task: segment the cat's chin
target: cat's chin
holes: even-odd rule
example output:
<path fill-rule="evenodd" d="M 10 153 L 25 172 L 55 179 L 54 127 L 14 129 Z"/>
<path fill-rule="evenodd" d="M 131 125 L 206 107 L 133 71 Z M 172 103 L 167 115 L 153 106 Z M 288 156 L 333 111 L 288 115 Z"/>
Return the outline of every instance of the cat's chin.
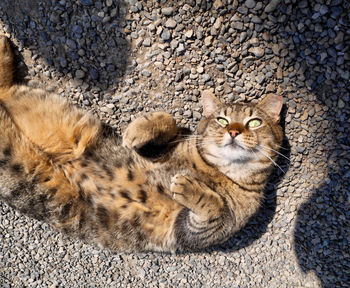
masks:
<path fill-rule="evenodd" d="M 207 148 L 208 152 L 206 156 L 210 162 L 216 165 L 221 166 L 227 165 L 232 163 L 233 164 L 244 164 L 248 163 L 254 159 L 255 155 L 251 152 L 236 143 L 230 143 L 232 144 L 227 144 L 223 146 L 212 145 L 208 145 Z"/>

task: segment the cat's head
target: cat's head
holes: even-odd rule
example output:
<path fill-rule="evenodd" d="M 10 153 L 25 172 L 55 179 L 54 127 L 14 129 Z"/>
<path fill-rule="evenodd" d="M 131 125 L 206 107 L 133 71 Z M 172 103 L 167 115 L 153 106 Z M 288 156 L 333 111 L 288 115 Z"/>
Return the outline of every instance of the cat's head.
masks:
<path fill-rule="evenodd" d="M 199 124 L 197 129 L 197 133 L 200 137 L 198 142 L 206 158 L 215 165 L 222 166 L 232 163 L 237 165 L 265 161 L 269 161 L 275 158 L 283 138 L 282 128 L 279 124 L 279 118 L 283 102 L 282 97 L 272 94 L 267 95 L 264 99 L 257 104 L 233 104 L 227 105 L 220 102 L 209 90 L 203 92 L 202 97 L 203 109 L 205 117 Z"/>

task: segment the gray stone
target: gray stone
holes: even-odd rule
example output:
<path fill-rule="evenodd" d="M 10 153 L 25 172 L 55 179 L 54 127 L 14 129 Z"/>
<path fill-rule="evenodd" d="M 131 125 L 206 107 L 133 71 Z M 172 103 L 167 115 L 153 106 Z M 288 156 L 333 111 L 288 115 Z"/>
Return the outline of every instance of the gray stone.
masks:
<path fill-rule="evenodd" d="M 166 21 L 165 26 L 165 27 L 170 28 L 172 29 L 176 27 L 177 23 L 176 22 L 173 18 L 170 18 Z"/>
<path fill-rule="evenodd" d="M 79 79 L 80 79 L 84 78 L 85 74 L 85 72 L 79 69 L 75 72 L 75 77 Z"/>
<path fill-rule="evenodd" d="M 150 71 L 146 70 L 142 70 L 141 75 L 145 77 L 151 77 L 152 73 Z"/>
<path fill-rule="evenodd" d="M 203 81 L 206 82 L 210 80 L 211 80 L 211 78 L 209 74 L 203 74 L 202 77 Z"/>
<path fill-rule="evenodd" d="M 248 9 L 252 9 L 256 6 L 256 2 L 253 0 L 246 0 L 245 3 L 245 4 Z"/>
<path fill-rule="evenodd" d="M 94 5 L 94 4 L 93 0 L 80 0 L 80 3 L 85 6 L 90 6 Z"/>
<path fill-rule="evenodd" d="M 161 34 L 161 38 L 163 41 L 167 41 L 171 39 L 171 35 L 169 31 L 170 30 L 164 29 L 162 33 Z"/>
<path fill-rule="evenodd" d="M 172 15 L 174 11 L 173 7 L 165 7 L 161 9 L 162 14 L 166 16 L 170 16 Z"/>
<path fill-rule="evenodd" d="M 274 11 L 278 6 L 281 0 L 271 0 L 267 5 L 264 10 L 266 13 L 270 13 Z"/>

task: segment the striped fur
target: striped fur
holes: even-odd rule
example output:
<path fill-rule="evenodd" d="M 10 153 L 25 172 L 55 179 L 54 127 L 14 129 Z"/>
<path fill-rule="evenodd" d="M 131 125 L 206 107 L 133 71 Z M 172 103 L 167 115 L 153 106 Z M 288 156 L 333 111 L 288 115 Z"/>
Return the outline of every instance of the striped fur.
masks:
<path fill-rule="evenodd" d="M 12 84 L 12 52 L 6 37 L 0 37 L 0 198 L 16 209 L 30 216 L 47 222 L 65 233 L 112 250 L 137 251 L 145 250 L 168 251 L 198 249 L 224 241 L 244 225 L 259 207 L 264 188 L 279 146 L 282 140 L 282 132 L 277 122 L 282 100 L 276 96 L 267 96 L 259 105 L 223 105 L 208 91 L 203 92 L 203 103 L 206 116 L 199 124 L 197 134 L 190 136 L 183 136 L 171 115 L 163 112 L 152 113 L 136 120 L 127 127 L 122 140 L 115 134 L 113 129 L 101 123 L 94 117 L 55 95 L 46 91 Z M 254 118 L 260 118 L 263 124 L 259 128 L 250 129 L 246 122 Z M 224 127 L 218 121 L 218 117 L 224 117 L 229 123 Z M 233 140 L 231 136 L 233 130 L 237 135 Z"/>

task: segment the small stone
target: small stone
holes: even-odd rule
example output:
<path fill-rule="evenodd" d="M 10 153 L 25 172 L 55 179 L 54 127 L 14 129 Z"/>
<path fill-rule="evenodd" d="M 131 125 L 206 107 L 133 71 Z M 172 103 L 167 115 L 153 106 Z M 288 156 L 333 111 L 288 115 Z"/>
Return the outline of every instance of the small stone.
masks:
<path fill-rule="evenodd" d="M 345 34 L 341 31 L 340 30 L 334 40 L 334 43 L 337 45 L 341 43 L 343 43 L 344 35 Z"/>
<path fill-rule="evenodd" d="M 235 21 L 234 23 L 233 21 L 233 28 L 237 29 L 238 30 L 242 30 L 243 28 L 243 23 L 239 21 Z"/>
<path fill-rule="evenodd" d="M 272 50 L 275 55 L 279 55 L 280 47 L 278 44 L 273 44 L 272 46 Z"/>
<path fill-rule="evenodd" d="M 322 5 L 321 4 L 320 9 L 319 11 L 321 15 L 325 15 L 328 11 L 328 7 L 326 5 Z"/>
<path fill-rule="evenodd" d="M 245 15 L 248 13 L 248 9 L 245 7 L 242 6 L 238 7 L 237 11 L 242 14 Z"/>
<path fill-rule="evenodd" d="M 99 75 L 97 70 L 93 68 L 91 69 L 90 69 L 89 73 L 91 77 L 93 80 L 97 80 Z"/>
<path fill-rule="evenodd" d="M 144 47 L 150 47 L 151 45 L 151 39 L 150 38 L 146 38 L 143 42 L 144 43 L 142 43 Z"/>
<path fill-rule="evenodd" d="M 201 66 L 199 66 L 196 71 L 198 72 L 196 73 L 202 74 L 204 72 L 204 68 Z"/>
<path fill-rule="evenodd" d="M 170 16 L 172 15 L 174 11 L 173 7 L 165 7 L 161 9 L 161 13 L 166 16 Z"/>
<path fill-rule="evenodd" d="M 209 74 L 204 74 L 203 73 L 202 78 L 204 82 L 208 82 L 211 78 Z"/>
<path fill-rule="evenodd" d="M 80 3 L 85 6 L 90 6 L 94 5 L 94 4 L 93 0 L 80 0 Z"/>
<path fill-rule="evenodd" d="M 66 58 L 62 57 L 60 59 L 60 64 L 62 68 L 65 68 L 67 66 L 67 62 Z"/>
<path fill-rule="evenodd" d="M 185 33 L 186 38 L 190 38 L 188 39 L 192 38 L 193 34 L 193 30 L 189 30 L 185 32 Z"/>
<path fill-rule="evenodd" d="M 198 111 L 193 111 L 193 118 L 197 120 L 200 120 L 202 117 L 201 113 L 197 112 Z"/>
<path fill-rule="evenodd" d="M 278 79 L 282 79 L 283 77 L 283 72 L 281 67 L 279 66 L 277 67 L 276 78 Z"/>
<path fill-rule="evenodd" d="M 246 0 L 245 2 L 245 6 L 249 9 L 253 9 L 256 5 L 256 2 L 253 0 Z"/>
<path fill-rule="evenodd" d="M 224 7 L 224 5 L 222 1 L 220 0 L 215 0 L 213 4 L 214 9 L 218 10 L 219 9 L 223 7 Z"/>
<path fill-rule="evenodd" d="M 76 45 L 75 41 L 74 41 L 70 39 L 69 38 L 66 42 L 66 43 L 69 47 L 70 48 L 72 49 L 70 50 L 75 50 L 76 49 Z"/>
<path fill-rule="evenodd" d="M 341 99 L 339 99 L 338 102 L 338 107 L 339 109 L 343 109 L 345 106 L 345 104 L 343 100 Z"/>
<path fill-rule="evenodd" d="M 183 53 L 185 51 L 185 47 L 183 43 L 180 43 L 177 49 L 175 50 L 179 53 Z"/>
<path fill-rule="evenodd" d="M 240 43 L 244 42 L 244 41 L 247 37 L 247 32 L 243 31 L 244 32 L 240 33 Z"/>
<path fill-rule="evenodd" d="M 262 84 L 264 82 L 265 78 L 265 76 L 263 75 L 259 75 L 257 78 L 257 80 L 258 84 Z"/>
<path fill-rule="evenodd" d="M 43 73 L 47 78 L 51 78 L 51 74 L 50 71 L 46 71 Z"/>
<path fill-rule="evenodd" d="M 80 79 L 84 78 L 85 74 L 85 72 L 79 69 L 75 72 L 75 77 L 79 79 Z"/>
<path fill-rule="evenodd" d="M 344 9 L 340 6 L 335 6 L 331 7 L 331 13 L 330 15 L 333 19 L 337 19 L 339 15 L 340 16 L 342 14 L 343 10 Z"/>
<path fill-rule="evenodd" d="M 249 49 L 249 52 L 253 53 L 256 57 L 261 57 L 263 56 L 265 52 L 264 49 L 263 49 L 259 47 L 253 47 Z"/>
<path fill-rule="evenodd" d="M 170 32 L 168 31 L 170 30 L 164 29 L 162 33 L 161 34 L 161 38 L 163 41 L 167 41 L 170 40 L 171 36 Z"/>
<path fill-rule="evenodd" d="M 308 5 L 308 1 L 306 0 L 301 0 L 303 1 L 299 1 L 298 6 L 298 7 L 302 9 L 307 7 Z"/>
<path fill-rule="evenodd" d="M 275 92 L 276 88 L 274 84 L 272 83 L 271 83 L 266 86 L 266 90 L 267 94 L 269 92 Z"/>
<path fill-rule="evenodd" d="M 279 4 L 281 0 L 271 0 L 267 6 L 266 6 L 264 11 L 267 13 L 273 12 L 277 7 Z"/>
<path fill-rule="evenodd" d="M 176 27 L 177 23 L 176 22 L 173 18 L 171 18 L 167 20 L 165 24 L 165 27 L 170 28 L 172 29 Z"/>
<path fill-rule="evenodd" d="M 213 26 L 213 28 L 217 29 L 221 29 L 220 28 L 222 24 L 222 20 L 221 17 L 219 18 L 217 18 Z"/>
<path fill-rule="evenodd" d="M 143 70 L 141 73 L 142 76 L 147 77 L 151 77 L 152 73 L 151 72 L 147 70 Z"/>
<path fill-rule="evenodd" d="M 216 80 L 219 85 L 223 84 L 225 81 L 225 79 L 221 78 L 219 78 Z"/>
<path fill-rule="evenodd" d="M 204 40 L 205 47 L 206 46 L 210 46 L 212 42 L 213 37 L 211 36 L 207 36 Z"/>

